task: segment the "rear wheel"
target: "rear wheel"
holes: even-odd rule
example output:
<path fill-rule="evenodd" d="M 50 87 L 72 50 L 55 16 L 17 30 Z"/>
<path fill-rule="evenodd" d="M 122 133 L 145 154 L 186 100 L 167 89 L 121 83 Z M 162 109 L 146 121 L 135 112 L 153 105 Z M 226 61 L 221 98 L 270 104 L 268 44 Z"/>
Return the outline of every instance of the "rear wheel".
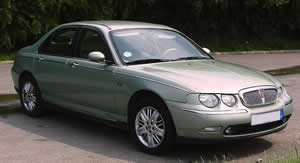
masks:
<path fill-rule="evenodd" d="M 41 106 L 42 102 L 41 98 L 40 91 L 37 84 L 33 78 L 28 76 L 24 76 L 21 81 L 20 98 L 21 103 L 24 111 L 27 115 L 35 117 L 40 116 L 44 113 L 44 111 Z"/>
<path fill-rule="evenodd" d="M 176 136 L 171 117 L 167 109 L 163 103 L 159 99 L 155 98 L 150 98 L 146 99 L 139 100 L 130 116 L 130 127 L 131 133 L 137 144 L 142 150 L 148 153 L 156 154 L 166 152 L 171 149 L 172 145 L 174 145 L 175 136 Z"/>

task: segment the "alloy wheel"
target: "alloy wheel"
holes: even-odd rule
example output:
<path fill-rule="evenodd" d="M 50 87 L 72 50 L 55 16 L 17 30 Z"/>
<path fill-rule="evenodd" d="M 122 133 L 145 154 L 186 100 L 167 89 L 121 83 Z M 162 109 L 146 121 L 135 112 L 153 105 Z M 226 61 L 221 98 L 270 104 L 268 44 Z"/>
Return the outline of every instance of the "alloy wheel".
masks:
<path fill-rule="evenodd" d="M 149 148 L 154 148 L 159 146 L 163 141 L 165 134 L 165 123 L 163 118 L 159 111 L 153 107 L 149 106 L 145 107 L 144 107 L 137 113 L 135 121 L 135 128 L 136 134 L 140 142 L 144 145 Z"/>
<path fill-rule="evenodd" d="M 26 82 L 23 87 L 22 92 L 22 99 L 24 106 L 27 111 L 32 111 L 34 110 L 36 106 L 36 101 L 37 103 L 36 98 L 37 100 L 36 92 L 34 86 L 31 82 Z"/>

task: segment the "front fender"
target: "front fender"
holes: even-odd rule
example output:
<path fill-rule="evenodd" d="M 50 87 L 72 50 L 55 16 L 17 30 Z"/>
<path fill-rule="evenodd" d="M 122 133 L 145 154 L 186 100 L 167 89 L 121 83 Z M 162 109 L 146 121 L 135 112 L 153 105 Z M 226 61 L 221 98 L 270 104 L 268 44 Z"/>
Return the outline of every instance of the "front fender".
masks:
<path fill-rule="evenodd" d="M 27 72 L 31 73 L 32 71 L 33 59 L 35 54 L 33 53 L 28 52 L 24 52 L 23 48 L 18 52 L 14 61 L 13 68 L 12 66 L 11 72 L 13 83 L 16 90 L 19 90 L 19 83 L 20 77 L 23 72 Z"/>
<path fill-rule="evenodd" d="M 171 101 L 183 103 L 186 103 L 186 97 L 189 93 L 188 91 L 170 84 L 143 77 L 131 75 L 126 73 L 115 72 L 116 77 L 117 85 L 119 88 L 118 94 L 115 96 L 116 108 L 116 114 L 120 115 L 124 121 L 126 121 L 128 105 L 131 98 L 135 93 L 144 90 L 152 92 L 162 98 L 162 100 L 167 101 Z"/>

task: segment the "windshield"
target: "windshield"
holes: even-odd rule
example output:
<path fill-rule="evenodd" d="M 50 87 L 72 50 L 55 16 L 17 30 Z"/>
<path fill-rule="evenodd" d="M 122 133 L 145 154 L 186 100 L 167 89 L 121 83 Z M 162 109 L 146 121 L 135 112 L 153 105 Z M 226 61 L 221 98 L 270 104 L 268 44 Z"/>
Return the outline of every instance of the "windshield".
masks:
<path fill-rule="evenodd" d="M 202 50 L 199 46 L 195 45 L 189 40 L 180 34 L 176 32 L 168 30 L 156 29 L 129 29 L 125 30 L 112 31 L 111 36 L 119 54 L 120 58 L 124 63 L 129 64 L 154 63 L 152 62 L 164 62 L 178 60 L 205 59 L 211 59 L 211 57 L 204 52 Z"/>

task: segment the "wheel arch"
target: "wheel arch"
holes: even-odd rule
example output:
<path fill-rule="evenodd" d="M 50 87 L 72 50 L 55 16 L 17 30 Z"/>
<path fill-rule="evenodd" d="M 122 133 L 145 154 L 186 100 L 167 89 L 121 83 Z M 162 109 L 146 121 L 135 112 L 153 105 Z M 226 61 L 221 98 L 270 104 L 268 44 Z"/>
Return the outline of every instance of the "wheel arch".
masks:
<path fill-rule="evenodd" d="M 140 91 L 136 91 L 131 97 L 128 103 L 127 110 L 127 120 L 129 124 L 130 122 L 130 120 L 129 120 L 131 113 L 132 112 L 134 108 L 134 104 L 140 99 L 149 97 L 156 98 L 162 102 L 162 103 L 165 107 L 167 112 L 168 112 L 172 122 L 173 128 L 174 126 L 175 134 L 177 135 L 176 129 L 173 118 L 167 105 L 163 99 L 160 95 L 150 90 L 138 90 Z"/>
<path fill-rule="evenodd" d="M 26 70 L 22 72 L 19 77 L 18 81 L 18 85 L 19 89 L 21 89 L 22 79 L 26 76 L 28 76 L 32 78 L 37 85 L 38 85 L 37 81 L 33 74 L 29 71 L 26 71 Z M 20 90 L 19 91 L 20 93 Z"/>

